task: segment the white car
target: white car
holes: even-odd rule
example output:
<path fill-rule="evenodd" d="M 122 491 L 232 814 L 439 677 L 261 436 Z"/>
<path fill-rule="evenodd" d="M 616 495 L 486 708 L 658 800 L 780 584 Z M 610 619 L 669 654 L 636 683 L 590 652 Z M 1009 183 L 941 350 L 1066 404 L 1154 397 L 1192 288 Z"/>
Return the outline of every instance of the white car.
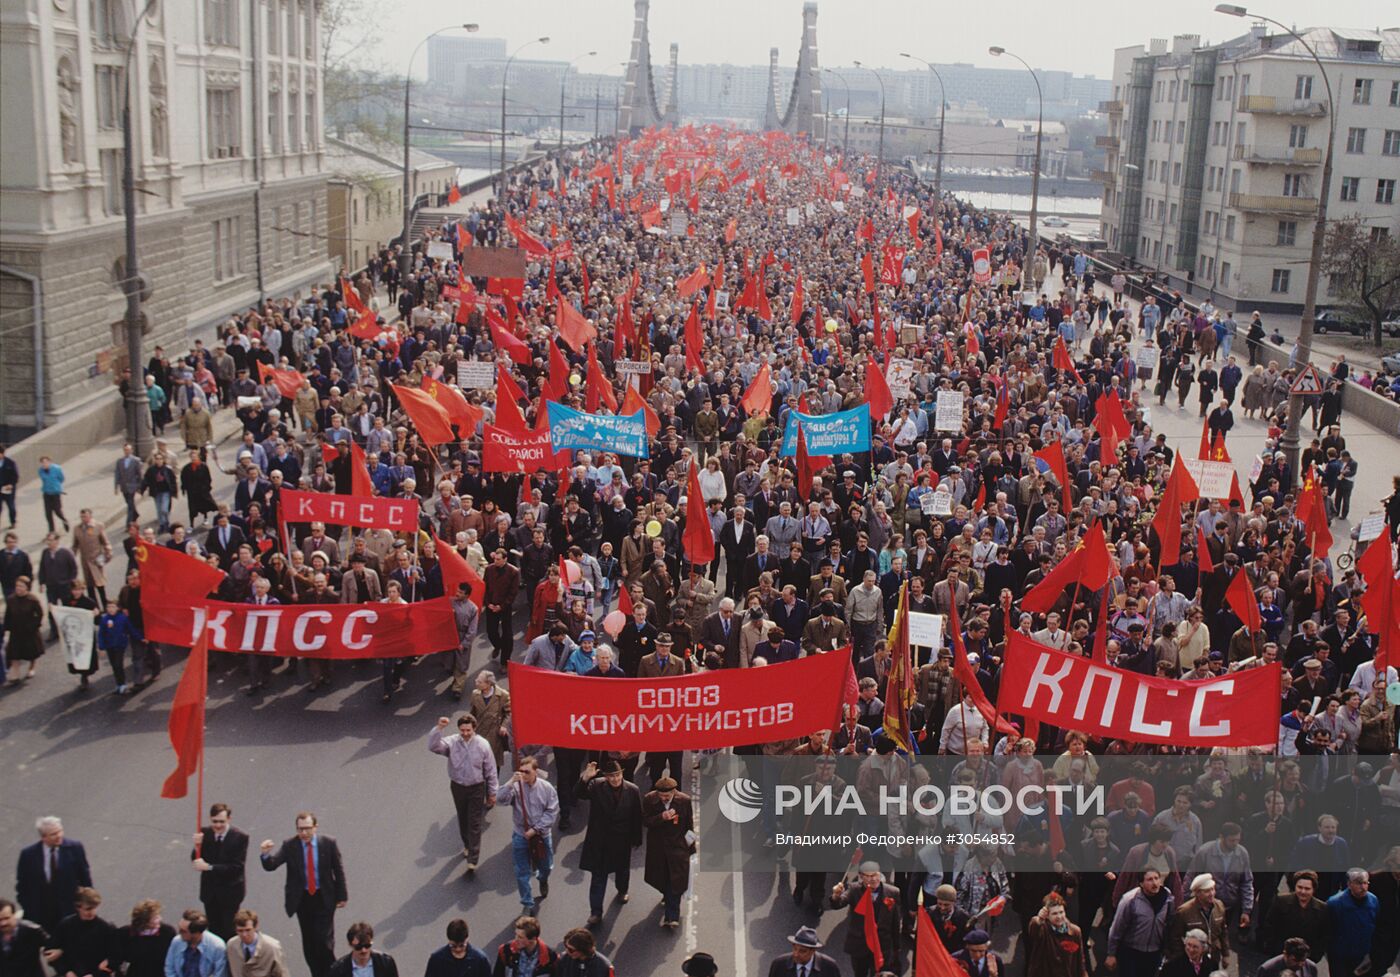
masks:
<path fill-rule="evenodd" d="M 1043 224 L 1048 227 L 1062 228 L 1070 226 L 1066 219 L 1055 216 L 1052 216 L 1044 219 Z"/>

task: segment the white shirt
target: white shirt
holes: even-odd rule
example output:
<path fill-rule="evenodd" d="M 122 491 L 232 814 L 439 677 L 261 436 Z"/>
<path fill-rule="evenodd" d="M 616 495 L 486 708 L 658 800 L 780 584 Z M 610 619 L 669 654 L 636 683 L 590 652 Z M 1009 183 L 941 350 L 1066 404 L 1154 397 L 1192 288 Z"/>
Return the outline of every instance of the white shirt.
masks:
<path fill-rule="evenodd" d="M 948 711 L 941 731 L 939 743 L 940 749 L 949 753 L 965 755 L 967 741 L 971 739 L 981 740 L 986 745 L 989 739 L 989 728 L 987 722 L 975 707 L 963 702 Z"/>
<path fill-rule="evenodd" d="M 1364 698 L 1370 694 L 1371 688 L 1378 675 L 1374 660 L 1363 663 L 1358 667 L 1348 688 L 1358 690 Z M 1388 686 L 1397 681 L 1397 669 L 1393 666 L 1387 666 L 1386 673 L 1386 682 Z"/>

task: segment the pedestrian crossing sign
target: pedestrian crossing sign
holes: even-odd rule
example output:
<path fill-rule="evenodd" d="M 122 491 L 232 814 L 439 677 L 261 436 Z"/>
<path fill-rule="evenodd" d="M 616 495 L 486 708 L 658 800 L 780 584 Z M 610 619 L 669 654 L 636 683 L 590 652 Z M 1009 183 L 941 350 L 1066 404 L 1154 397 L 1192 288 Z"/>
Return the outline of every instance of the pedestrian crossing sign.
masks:
<path fill-rule="evenodd" d="M 1290 389 L 1290 395 L 1298 396 L 1307 395 L 1314 395 L 1322 393 L 1324 386 L 1323 380 L 1317 368 L 1311 364 L 1307 364 L 1303 371 L 1296 377 Z"/>

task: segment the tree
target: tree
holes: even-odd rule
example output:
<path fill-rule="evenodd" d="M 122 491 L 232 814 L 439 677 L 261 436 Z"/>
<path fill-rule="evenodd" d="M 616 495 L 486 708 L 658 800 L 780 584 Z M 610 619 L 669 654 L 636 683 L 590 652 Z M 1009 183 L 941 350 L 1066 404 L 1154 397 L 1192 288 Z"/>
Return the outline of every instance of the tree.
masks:
<path fill-rule="evenodd" d="M 1330 288 L 1341 302 L 1369 321 L 1374 345 L 1381 348 L 1385 317 L 1400 306 L 1400 241 L 1385 228 L 1368 226 L 1358 217 L 1349 217 L 1332 222 L 1324 242 L 1323 272 L 1329 276 Z"/>
<path fill-rule="evenodd" d="M 387 141 L 401 143 L 402 117 L 400 106 L 403 80 L 386 70 L 374 57 L 383 28 L 382 12 L 367 0 L 322 0 L 320 5 L 325 124 L 336 135 L 361 134 L 377 142 Z"/>

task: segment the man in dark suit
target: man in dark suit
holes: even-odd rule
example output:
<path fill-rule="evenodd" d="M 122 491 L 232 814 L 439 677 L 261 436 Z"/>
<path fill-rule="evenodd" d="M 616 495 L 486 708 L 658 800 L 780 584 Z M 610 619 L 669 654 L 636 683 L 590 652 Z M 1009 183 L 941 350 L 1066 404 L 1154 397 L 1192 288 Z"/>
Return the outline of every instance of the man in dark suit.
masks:
<path fill-rule="evenodd" d="M 869 977 L 888 966 L 897 966 L 898 937 L 902 921 L 901 897 L 899 888 L 886 884 L 878 862 L 868 861 L 860 864 L 858 881 L 848 887 L 843 880 L 832 888 L 831 904 L 834 909 L 848 907 L 847 927 L 844 948 L 851 958 L 852 970 L 857 977 Z M 866 939 L 863 898 L 867 889 L 871 890 L 876 931 L 883 964 L 877 964 L 874 954 Z"/>
<path fill-rule="evenodd" d="M 216 516 L 215 525 L 210 529 L 205 541 L 205 547 L 208 552 L 218 558 L 221 569 L 227 571 L 237 557 L 240 546 L 246 542 L 245 533 L 238 527 L 231 524 L 227 514 L 221 513 Z"/>
<path fill-rule="evenodd" d="M 200 898 L 204 905 L 210 930 L 226 942 L 232 940 L 235 932 L 234 917 L 246 895 L 245 867 L 249 844 L 248 835 L 231 825 L 231 808 L 226 803 L 214 803 L 210 809 L 210 825 L 196 834 L 191 858 L 194 869 L 200 872 Z"/>
<path fill-rule="evenodd" d="M 29 920 L 19 918 L 19 908 L 8 899 L 0 898 L 0 971 L 11 977 L 46 977 L 47 972 L 42 961 L 42 953 L 50 939 L 49 934 L 40 926 Z"/>
<path fill-rule="evenodd" d="M 813 928 L 803 926 L 787 939 L 792 947 L 790 954 L 774 961 L 770 966 L 768 977 L 841 977 L 840 967 L 833 958 L 819 951 L 823 944 Z"/>
<path fill-rule="evenodd" d="M 346 880 L 338 845 L 333 837 L 318 835 L 316 815 L 302 811 L 295 818 L 297 836 L 285 840 L 279 847 L 269 839 L 260 843 L 261 862 L 265 871 L 273 871 L 285 864 L 287 868 L 284 890 L 284 906 L 288 917 L 296 916 L 300 927 L 304 956 L 312 977 L 327 977 L 334 961 L 334 910 L 344 907 L 349 899 Z"/>
<path fill-rule="evenodd" d="M 767 536 L 760 535 L 755 538 L 756 547 L 754 551 L 745 561 L 743 565 L 742 590 L 738 596 L 740 600 L 750 591 L 758 586 L 762 573 L 769 572 L 776 579 L 780 566 L 780 561 L 776 554 L 771 551 Z"/>
<path fill-rule="evenodd" d="M 756 530 L 747 517 L 747 510 L 741 506 L 735 506 L 732 519 L 726 523 L 721 532 L 719 542 L 726 560 L 726 596 L 737 599 L 742 597 L 746 590 L 744 586 L 744 565 L 755 549 Z"/>
<path fill-rule="evenodd" d="M 737 667 L 739 659 L 740 633 L 741 621 L 735 616 L 733 599 L 725 597 L 719 603 L 719 609 L 705 618 L 701 625 L 698 639 L 705 652 L 713 651 L 717 647 L 722 649 L 721 657 L 725 667 Z"/>
<path fill-rule="evenodd" d="M 25 917 L 52 933 L 61 919 L 71 914 L 78 887 L 93 887 L 92 878 L 84 847 L 80 842 L 65 838 L 61 819 L 47 815 L 37 820 L 36 825 L 41 840 L 22 849 L 18 860 L 16 876 L 16 893 Z"/>
<path fill-rule="evenodd" d="M 347 940 L 351 948 L 351 952 L 337 960 L 330 966 L 329 977 L 351 977 L 357 969 L 362 970 L 367 967 L 372 967 L 373 977 L 398 977 L 397 964 L 388 953 L 376 952 L 372 949 L 374 932 L 372 926 L 367 922 L 357 922 L 351 926 L 347 932 Z"/>

